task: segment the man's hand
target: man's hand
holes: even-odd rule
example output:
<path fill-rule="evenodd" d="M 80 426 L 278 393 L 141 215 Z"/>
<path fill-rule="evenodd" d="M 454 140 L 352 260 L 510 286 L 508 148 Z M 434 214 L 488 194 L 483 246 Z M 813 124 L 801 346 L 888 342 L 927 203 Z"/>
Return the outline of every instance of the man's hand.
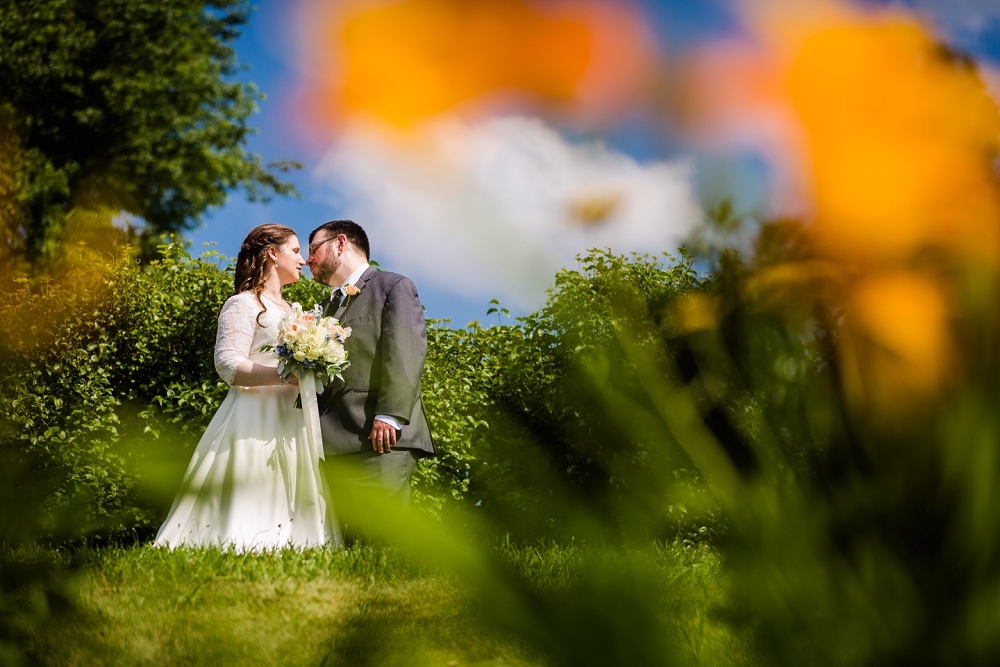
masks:
<path fill-rule="evenodd" d="M 381 454 L 391 452 L 391 447 L 396 445 L 396 429 L 391 425 L 376 419 L 373 422 L 373 428 L 369 439 L 372 441 L 373 449 Z"/>

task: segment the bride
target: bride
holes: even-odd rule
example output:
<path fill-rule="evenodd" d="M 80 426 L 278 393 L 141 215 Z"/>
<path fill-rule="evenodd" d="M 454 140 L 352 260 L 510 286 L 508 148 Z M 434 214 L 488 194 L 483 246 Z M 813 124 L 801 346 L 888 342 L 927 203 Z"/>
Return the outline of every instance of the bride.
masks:
<path fill-rule="evenodd" d="M 281 287 L 297 281 L 303 264 L 299 242 L 292 228 L 268 223 L 254 228 L 242 243 L 235 269 L 235 294 L 228 299 L 220 312 L 214 360 L 217 371 L 231 388 L 197 446 L 172 507 L 154 542 L 158 546 L 221 546 L 243 552 L 342 543 L 320 470 L 319 453 L 310 450 L 302 410 L 294 407 L 298 387 L 285 385 L 278 375 L 276 354 L 257 351 L 264 345 L 276 345 L 279 320 L 292 308 L 281 296 Z"/>

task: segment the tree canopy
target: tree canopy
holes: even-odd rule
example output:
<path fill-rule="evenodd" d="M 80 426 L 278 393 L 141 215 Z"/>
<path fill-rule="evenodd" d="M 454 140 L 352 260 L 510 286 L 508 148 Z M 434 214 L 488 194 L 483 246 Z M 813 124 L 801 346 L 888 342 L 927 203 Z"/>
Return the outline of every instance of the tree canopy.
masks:
<path fill-rule="evenodd" d="M 246 123 L 263 96 L 252 83 L 235 80 L 239 68 L 232 45 L 251 14 L 245 0 L 0 0 L 0 211 L 5 249 L 36 261 L 52 255 L 76 209 L 124 211 L 143 220 L 146 237 L 193 228 L 207 208 L 223 204 L 229 191 L 242 186 L 251 200 L 295 191 L 277 175 L 293 164 L 278 162 L 265 165 L 261 156 L 247 151 L 246 140 L 255 130 Z"/>

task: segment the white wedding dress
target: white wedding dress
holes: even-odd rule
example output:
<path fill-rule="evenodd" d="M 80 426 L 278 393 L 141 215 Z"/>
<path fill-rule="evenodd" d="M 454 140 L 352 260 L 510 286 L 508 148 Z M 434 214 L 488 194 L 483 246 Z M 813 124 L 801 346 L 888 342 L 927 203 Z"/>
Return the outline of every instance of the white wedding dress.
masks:
<path fill-rule="evenodd" d="M 229 297 L 220 314 L 215 352 L 215 368 L 231 388 L 197 446 L 172 507 L 155 540 L 156 545 L 172 548 L 179 546 L 217 546 L 243 551 L 259 551 L 342 543 L 320 467 L 322 443 L 309 444 L 302 410 L 294 407 L 298 387 L 281 385 L 252 387 L 233 386 L 237 366 L 248 358 L 259 364 L 277 367 L 276 354 L 258 352 L 261 346 L 276 344 L 282 309 L 262 296 L 265 313 L 251 291 Z"/>

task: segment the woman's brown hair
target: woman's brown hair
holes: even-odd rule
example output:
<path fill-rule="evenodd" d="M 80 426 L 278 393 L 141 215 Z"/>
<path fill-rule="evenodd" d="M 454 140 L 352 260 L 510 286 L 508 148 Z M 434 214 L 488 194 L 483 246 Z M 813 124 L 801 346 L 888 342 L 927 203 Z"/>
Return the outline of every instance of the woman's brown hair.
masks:
<path fill-rule="evenodd" d="M 261 298 L 264 289 L 267 270 L 267 252 L 269 248 L 278 248 L 296 233 L 287 226 L 276 224 L 265 224 L 256 227 L 248 234 L 241 246 L 237 259 L 234 281 L 235 295 L 248 291 L 254 292 L 262 310 L 257 316 L 257 324 L 260 325 L 259 318 L 266 308 Z"/>

